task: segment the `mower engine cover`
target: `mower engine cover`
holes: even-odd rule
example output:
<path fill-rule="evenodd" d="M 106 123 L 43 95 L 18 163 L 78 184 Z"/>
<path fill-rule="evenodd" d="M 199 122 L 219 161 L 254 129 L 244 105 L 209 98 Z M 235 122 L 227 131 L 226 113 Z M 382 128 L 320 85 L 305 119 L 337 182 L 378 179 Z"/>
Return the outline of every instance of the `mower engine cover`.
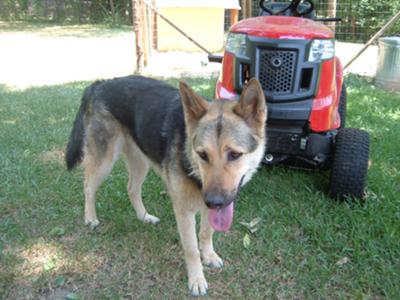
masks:
<path fill-rule="evenodd" d="M 326 26 L 310 19 L 284 16 L 262 16 L 243 20 L 235 24 L 231 29 L 227 39 L 223 60 L 222 71 L 216 85 L 216 98 L 237 99 L 242 91 L 244 85 L 252 76 L 259 80 L 263 88 L 268 105 L 268 126 L 273 127 L 277 123 L 299 128 L 303 130 L 306 126 L 311 132 L 320 133 L 330 131 L 340 127 L 340 117 L 338 111 L 338 107 L 342 84 L 342 67 L 339 59 L 335 57 L 334 40 L 334 33 Z"/>

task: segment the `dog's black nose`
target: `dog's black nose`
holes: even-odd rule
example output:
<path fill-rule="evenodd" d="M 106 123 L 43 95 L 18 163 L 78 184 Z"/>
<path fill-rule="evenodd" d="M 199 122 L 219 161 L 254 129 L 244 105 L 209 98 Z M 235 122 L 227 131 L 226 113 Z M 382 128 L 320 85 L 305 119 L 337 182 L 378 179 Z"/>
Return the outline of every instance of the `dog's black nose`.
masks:
<path fill-rule="evenodd" d="M 225 199 L 223 196 L 219 195 L 206 193 L 204 197 L 205 201 L 206 204 L 208 208 L 212 208 L 213 209 L 218 208 L 222 208 L 223 207 L 225 203 Z"/>

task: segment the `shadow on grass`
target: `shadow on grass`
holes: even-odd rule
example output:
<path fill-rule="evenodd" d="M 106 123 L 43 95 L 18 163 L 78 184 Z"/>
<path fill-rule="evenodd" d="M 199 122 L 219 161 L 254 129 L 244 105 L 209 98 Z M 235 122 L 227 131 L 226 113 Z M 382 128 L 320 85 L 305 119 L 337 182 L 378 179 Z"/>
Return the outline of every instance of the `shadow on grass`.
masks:
<path fill-rule="evenodd" d="M 373 197 L 378 190 L 380 194 L 384 191 L 392 196 L 400 191 L 399 186 L 396 182 L 399 182 L 400 178 L 399 168 L 400 164 L 400 157 L 396 154 L 398 151 L 398 142 L 400 139 L 400 93 L 386 91 L 374 86 L 371 78 L 364 79 L 358 76 L 349 76 L 345 79 L 349 87 L 348 100 L 348 126 L 362 128 L 369 132 L 371 141 L 370 150 L 369 186 Z"/>
<path fill-rule="evenodd" d="M 160 179 L 151 172 L 144 185 L 143 196 L 148 211 L 161 218 L 160 226 L 151 226 L 137 221 L 126 194 L 127 175 L 120 160 L 98 192 L 97 211 L 102 226 L 92 232 L 83 225 L 82 168 L 67 172 L 64 166 L 62 154 L 79 104 L 82 91 L 90 82 L 77 82 L 70 84 L 14 90 L 0 84 L 0 183 L 0 254 L 0 298 L 61 298 L 72 292 L 89 299 L 106 298 L 187 298 L 186 274 L 171 204 Z M 243 190 L 235 206 L 235 220 L 231 231 L 226 234 L 216 234 L 216 248 L 225 260 L 225 268 L 221 271 L 206 269 L 211 297 L 223 299 L 234 298 L 370 298 L 395 297 L 400 283 L 397 268 L 399 254 L 398 207 L 398 176 L 400 168 L 395 141 L 400 141 L 397 118 L 400 109 L 397 95 L 372 88 L 366 81 L 356 78 L 349 78 L 349 126 L 365 128 L 372 136 L 371 166 L 366 205 L 350 205 L 330 200 L 321 190 L 327 179 L 324 173 L 303 172 L 282 168 L 263 168 Z M 209 98 L 213 96 L 214 88 L 209 79 L 186 79 L 197 92 Z M 257 217 L 261 219 L 256 232 L 252 233 L 238 222 L 249 222 Z M 244 246 L 243 240 L 247 233 L 250 242 Z M 171 83 L 176 86 L 179 79 L 170 79 Z M 390 131 L 381 132 L 378 128 L 386 128 Z"/>

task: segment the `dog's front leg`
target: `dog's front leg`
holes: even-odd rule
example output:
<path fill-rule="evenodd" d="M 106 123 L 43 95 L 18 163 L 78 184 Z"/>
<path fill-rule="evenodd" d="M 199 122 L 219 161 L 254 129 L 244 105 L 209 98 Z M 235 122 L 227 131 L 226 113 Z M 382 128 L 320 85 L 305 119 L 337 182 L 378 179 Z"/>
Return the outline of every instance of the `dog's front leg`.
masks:
<path fill-rule="evenodd" d="M 208 208 L 204 205 L 201 211 L 201 215 L 200 234 L 199 233 L 200 241 L 200 247 L 203 260 L 203 264 L 216 268 L 221 268 L 223 265 L 223 260 L 219 256 L 214 250 L 213 245 L 213 235 L 214 231 L 209 223 L 208 218 Z"/>
<path fill-rule="evenodd" d="M 176 217 L 178 229 L 183 247 L 188 276 L 188 283 L 191 294 L 195 296 L 207 294 L 208 285 L 203 273 L 203 267 L 202 267 L 196 234 L 196 228 L 195 213 L 188 209 L 186 209 L 174 202 L 174 210 Z"/>

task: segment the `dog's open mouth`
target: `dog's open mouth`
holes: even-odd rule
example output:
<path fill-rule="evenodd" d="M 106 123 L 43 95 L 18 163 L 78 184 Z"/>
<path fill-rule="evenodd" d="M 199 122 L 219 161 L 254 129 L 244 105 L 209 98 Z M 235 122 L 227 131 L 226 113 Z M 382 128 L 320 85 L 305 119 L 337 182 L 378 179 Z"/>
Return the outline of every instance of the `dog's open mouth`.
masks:
<path fill-rule="evenodd" d="M 232 201 L 229 205 L 223 208 L 209 209 L 208 212 L 208 217 L 210 225 L 212 226 L 215 231 L 224 231 L 224 232 L 228 231 L 232 223 L 234 206 L 234 201 Z"/>

